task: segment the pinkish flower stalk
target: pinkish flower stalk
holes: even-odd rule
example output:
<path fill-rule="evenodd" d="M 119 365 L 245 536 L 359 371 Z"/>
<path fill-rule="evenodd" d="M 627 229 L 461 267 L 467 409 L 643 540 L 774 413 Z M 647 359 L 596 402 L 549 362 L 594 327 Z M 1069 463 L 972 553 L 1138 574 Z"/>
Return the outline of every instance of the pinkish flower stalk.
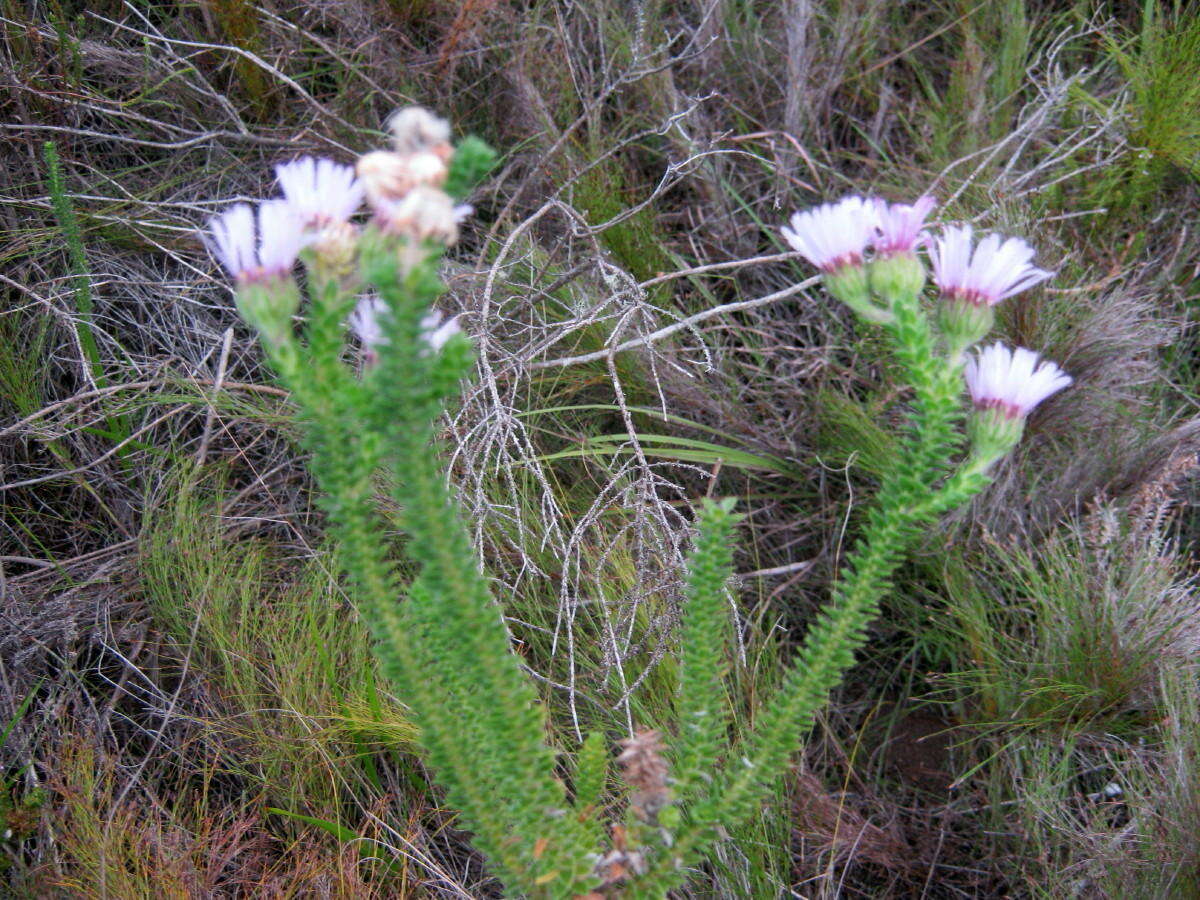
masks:
<path fill-rule="evenodd" d="M 1033 409 L 1047 398 L 1070 385 L 1073 379 L 1051 361 L 1040 361 L 1036 352 L 1020 347 L 1012 350 L 997 342 L 967 359 L 964 369 L 964 376 L 976 411 L 970 427 L 975 456 L 991 462 L 1008 452 L 1020 440 L 1026 418 Z"/>
<path fill-rule="evenodd" d="M 878 224 L 872 241 L 876 254 L 869 267 L 870 285 L 876 295 L 894 304 L 916 298 L 925 284 L 926 274 L 925 266 L 917 256 L 916 249 L 929 238 L 923 229 L 925 220 L 936 204 L 934 198 L 923 196 L 910 205 L 888 203 L 878 199 L 874 201 Z"/>
<path fill-rule="evenodd" d="M 999 235 L 987 235 L 973 250 L 971 226 L 947 227 L 930 253 L 935 281 L 942 295 L 940 321 L 953 355 L 957 356 L 967 347 L 981 339 L 990 331 L 994 321 L 992 306 L 1051 277 L 1053 273 L 1033 266 L 1034 249 L 1021 238 L 1002 239 Z"/>
<path fill-rule="evenodd" d="M 869 321 L 880 322 L 890 321 L 890 314 L 872 304 L 864 260 L 865 254 L 876 234 L 879 224 L 877 207 L 874 203 L 856 195 L 847 197 L 836 203 L 826 204 L 792 215 L 789 227 L 782 228 L 782 234 L 789 244 L 822 272 L 827 290 Z"/>

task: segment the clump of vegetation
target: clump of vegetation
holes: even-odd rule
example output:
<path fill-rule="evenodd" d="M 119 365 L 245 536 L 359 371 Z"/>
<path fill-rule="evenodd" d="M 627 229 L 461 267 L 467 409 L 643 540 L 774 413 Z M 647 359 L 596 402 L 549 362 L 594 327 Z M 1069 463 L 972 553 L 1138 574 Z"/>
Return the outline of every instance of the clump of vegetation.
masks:
<path fill-rule="evenodd" d="M 1178 4 L 1167 10 L 1152 2 L 1143 6 L 1140 27 L 1120 37 L 1108 37 L 1109 50 L 1127 80 L 1130 97 L 1128 136 L 1129 152 L 1120 166 L 1105 171 L 1103 192 L 1120 203 L 1120 209 L 1143 208 L 1172 177 L 1200 178 L 1200 19 L 1193 4 Z"/>
<path fill-rule="evenodd" d="M 0 8 L 5 181 L 0 257 L 0 892 L 29 897 L 161 894 L 497 897 L 505 890 L 420 742 L 416 713 L 378 661 L 313 462 L 296 395 L 281 387 L 196 232 L 226 199 L 266 196 L 275 166 L 308 156 L 347 161 L 381 144 L 380 123 L 399 107 L 426 104 L 499 149 L 501 162 L 469 196 L 474 209 L 439 262 L 438 310 L 471 334 L 474 365 L 435 424 L 442 468 L 523 676 L 530 679 L 565 796 L 582 806 L 604 854 L 659 849 L 629 808 L 635 791 L 652 807 L 665 758 L 670 805 L 687 825 L 677 733 L 693 620 L 687 574 L 703 497 L 735 498 L 717 708 L 734 745 L 755 732 L 837 587 L 922 399 L 887 330 L 828 300 L 779 229 L 787 212 L 860 191 L 894 200 L 930 192 L 945 226 L 1026 235 L 1055 276 L 996 306 L 995 337 L 1056 359 L 1075 383 L 1026 417 L 1020 446 L 986 471 L 990 482 L 969 506 L 916 528 L 850 667 L 751 814 L 695 857 L 675 895 L 1191 896 L 1197 881 L 1194 608 L 1196 397 L 1194 229 L 1195 9 L 1190 3 L 900 6 L 879 3 L 527 4 L 400 2 L 162 4 L 134 2 Z M 419 572 L 389 465 L 371 479 L 372 539 L 394 568 L 398 596 Z M 326 349 L 358 380 L 372 358 L 330 318 Z M 306 304 L 289 326 L 314 327 Z"/>

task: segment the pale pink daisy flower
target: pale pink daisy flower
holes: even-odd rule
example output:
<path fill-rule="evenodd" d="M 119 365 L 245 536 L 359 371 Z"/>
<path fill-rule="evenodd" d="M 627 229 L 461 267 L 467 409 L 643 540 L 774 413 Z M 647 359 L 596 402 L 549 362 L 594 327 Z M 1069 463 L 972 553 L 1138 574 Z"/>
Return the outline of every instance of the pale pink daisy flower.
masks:
<path fill-rule="evenodd" d="M 264 202 L 259 205 L 257 219 L 249 204 L 238 204 L 222 214 L 211 219 L 209 225 L 209 243 L 218 259 L 239 284 L 267 281 L 288 276 L 305 241 L 303 223 L 287 201 L 279 199 Z"/>
<path fill-rule="evenodd" d="M 366 295 L 361 297 L 349 320 L 349 325 L 354 333 L 368 350 L 373 352 L 374 348 L 386 343 L 382 328 L 382 317 L 389 313 L 389 308 L 383 298 L 377 295 Z M 441 349 L 451 337 L 462 332 L 456 316 L 445 317 L 438 310 L 432 310 L 422 318 L 420 324 L 422 337 L 431 348 L 436 351 Z"/>
<path fill-rule="evenodd" d="M 372 348 L 384 342 L 380 320 L 382 316 L 388 309 L 385 301 L 377 295 L 364 295 L 359 300 L 354 311 L 350 316 L 348 324 L 353 332 L 365 347 Z"/>
<path fill-rule="evenodd" d="M 433 350 L 438 351 L 455 335 L 460 334 L 462 330 L 455 315 L 443 318 L 443 314 L 436 310 L 433 310 L 421 320 L 422 334 L 423 338 Z"/>
<path fill-rule="evenodd" d="M 874 200 L 877 222 L 876 232 L 872 241 L 875 249 L 882 257 L 913 252 L 928 239 L 928 234 L 922 230 L 929 214 L 936 205 L 934 198 L 923 195 L 910 205 L 890 204 L 880 199 Z"/>
<path fill-rule="evenodd" d="M 334 225 L 345 223 L 361 206 L 364 195 L 364 187 L 356 177 L 353 168 L 324 158 L 304 157 L 275 167 L 278 182 L 284 196 L 309 230 L 320 231 Z"/>
<path fill-rule="evenodd" d="M 947 227 L 931 252 L 934 280 L 944 297 L 978 306 L 992 306 L 1051 277 L 1053 273 L 1030 265 L 1035 250 L 1022 239 L 1014 237 L 1003 239 L 994 233 L 983 238 L 972 253 L 972 227 Z"/>
<path fill-rule="evenodd" d="M 876 204 L 859 196 L 849 196 L 836 203 L 826 204 L 793 215 L 790 220 L 790 228 L 785 226 L 781 232 L 790 245 L 824 273 L 831 274 L 847 266 L 861 266 L 865 251 L 871 243 L 880 224 Z"/>
<path fill-rule="evenodd" d="M 1001 413 L 1009 419 L 1024 419 L 1034 407 L 1055 393 L 1069 386 L 1073 380 L 1054 363 L 1048 360 L 1040 362 L 1037 353 L 1022 347 L 1011 350 L 998 342 L 967 358 L 964 369 L 964 376 L 975 407 L 982 411 L 993 410 Z"/>
<path fill-rule="evenodd" d="M 253 209 L 249 204 L 239 203 L 217 216 L 212 217 L 209 221 L 209 231 L 205 238 L 207 244 L 231 276 L 240 281 L 257 268 L 255 219 Z"/>

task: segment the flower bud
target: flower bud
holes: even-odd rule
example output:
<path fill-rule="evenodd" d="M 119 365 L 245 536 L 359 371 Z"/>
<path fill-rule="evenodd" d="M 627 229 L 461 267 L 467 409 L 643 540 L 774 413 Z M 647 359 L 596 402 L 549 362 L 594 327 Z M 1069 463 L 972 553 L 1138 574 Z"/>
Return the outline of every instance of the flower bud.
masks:
<path fill-rule="evenodd" d="M 989 463 L 1007 455 L 1020 440 L 1024 432 L 1025 420 L 1024 416 L 1013 416 L 1005 409 L 993 406 L 989 407 L 976 408 L 967 425 L 967 431 L 973 456 Z"/>
<path fill-rule="evenodd" d="M 985 303 L 976 303 L 964 297 L 946 297 L 939 306 L 938 315 L 939 324 L 952 356 L 956 356 L 985 337 L 991 330 L 994 324 L 995 315 L 992 307 Z"/>
<path fill-rule="evenodd" d="M 417 186 L 440 187 L 445 181 L 448 171 L 447 165 L 440 156 L 430 151 L 404 155 L 387 151 L 375 151 L 360 157 L 356 169 L 371 204 L 377 207 L 382 202 L 400 200 Z"/>
<path fill-rule="evenodd" d="M 288 342 L 292 337 L 292 318 L 299 308 L 300 296 L 296 283 L 290 277 L 273 279 L 268 281 L 253 281 L 240 284 L 236 293 L 236 301 L 239 312 L 246 321 L 259 332 L 264 342 L 272 347 L 278 347 Z"/>
<path fill-rule="evenodd" d="M 866 321 L 881 324 L 892 321 L 892 313 L 872 302 L 868 269 L 860 263 L 842 265 L 837 269 L 823 273 L 823 282 L 826 288 L 833 297 L 845 304 Z"/>
<path fill-rule="evenodd" d="M 925 267 L 914 252 L 902 252 L 887 256 L 878 256 L 868 266 L 870 289 L 882 299 L 889 302 L 901 299 L 915 297 L 920 293 L 925 284 L 926 274 Z"/>
<path fill-rule="evenodd" d="M 419 186 L 410 191 L 402 200 L 382 202 L 376 208 L 377 214 L 376 219 L 384 233 L 405 238 L 414 241 L 432 241 L 450 246 L 457 242 L 459 214 L 452 199 L 442 191 L 432 187 Z"/>
<path fill-rule="evenodd" d="M 448 122 L 422 107 L 412 106 L 398 110 L 392 115 L 388 122 L 396 152 L 405 155 L 431 151 L 447 162 L 453 152 L 450 143 L 450 127 Z"/>
<path fill-rule="evenodd" d="M 333 224 L 323 229 L 312 246 L 319 275 L 324 281 L 333 278 L 344 279 L 353 272 L 359 237 L 359 231 L 353 224 L 346 222 Z"/>

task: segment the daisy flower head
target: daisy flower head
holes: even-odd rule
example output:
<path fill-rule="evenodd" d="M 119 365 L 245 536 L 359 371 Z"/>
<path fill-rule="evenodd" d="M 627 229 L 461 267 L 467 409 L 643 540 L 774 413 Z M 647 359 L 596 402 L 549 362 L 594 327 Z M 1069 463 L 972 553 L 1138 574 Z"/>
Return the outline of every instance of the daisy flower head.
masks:
<path fill-rule="evenodd" d="M 928 236 L 923 230 L 926 218 L 936 205 L 934 198 L 923 195 L 912 204 L 890 204 L 880 199 L 874 200 L 878 223 L 872 243 L 878 255 L 886 257 L 891 255 L 912 253 L 927 240 Z"/>
<path fill-rule="evenodd" d="M 318 232 L 335 225 L 346 223 L 358 209 L 364 199 L 364 187 L 355 176 L 354 168 L 323 158 L 305 157 L 274 167 L 284 198 L 290 203 L 306 229 Z"/>
<path fill-rule="evenodd" d="M 384 317 L 390 314 L 389 307 L 382 297 L 373 294 L 362 296 L 347 323 L 364 346 L 368 362 L 374 362 L 377 357 L 377 348 L 387 343 L 383 330 Z M 420 320 L 421 336 L 429 351 L 439 352 L 451 338 L 462 333 L 456 316 L 445 316 L 437 310 L 431 310 Z"/>
<path fill-rule="evenodd" d="M 831 274 L 846 266 L 861 266 L 865 252 L 874 238 L 879 222 L 877 204 L 853 194 L 836 203 L 826 204 L 792 215 L 789 226 L 782 229 L 783 235 L 790 245 L 824 273 Z"/>
<path fill-rule="evenodd" d="M 825 204 L 792 216 L 788 227 L 782 228 L 782 234 L 789 244 L 822 272 L 825 286 L 830 293 L 868 321 L 881 322 L 890 320 L 892 314 L 872 303 L 864 256 L 874 237 L 878 224 L 878 211 L 875 203 L 853 194 L 836 203 Z"/>
<path fill-rule="evenodd" d="M 260 202 L 258 212 L 258 260 L 260 269 L 264 278 L 279 278 L 289 275 L 300 251 L 309 239 L 303 221 L 289 202 L 282 199 Z"/>
<path fill-rule="evenodd" d="M 976 412 L 970 427 L 976 454 L 988 460 L 995 459 L 1007 452 L 1020 438 L 1026 418 L 1033 409 L 1047 398 L 1070 385 L 1074 380 L 1051 361 L 1041 360 L 1035 352 L 1021 347 L 1011 350 L 998 342 L 967 358 L 964 368 L 964 375 Z"/>
<path fill-rule="evenodd" d="M 891 305 L 899 304 L 912 305 L 925 285 L 926 275 L 925 265 L 914 251 L 928 238 L 923 229 L 925 220 L 936 204 L 932 197 L 923 196 L 912 204 L 891 204 L 879 199 L 874 200 L 877 223 L 872 239 L 875 254 L 869 266 L 870 287 L 877 296 Z"/>
<path fill-rule="evenodd" d="M 208 241 L 218 259 L 239 285 L 283 279 L 289 276 L 298 254 L 305 242 L 303 224 L 286 200 L 272 200 L 259 204 L 257 218 L 250 204 L 241 203 L 210 219 Z"/>
<path fill-rule="evenodd" d="M 434 352 L 440 351 L 451 338 L 463 332 L 455 316 L 445 316 L 437 310 L 432 310 L 421 319 L 422 337 Z"/>
<path fill-rule="evenodd" d="M 972 228 L 968 226 L 948 227 L 938 239 L 931 253 L 934 279 L 944 298 L 976 305 L 992 306 L 1051 277 L 1054 273 L 1032 266 L 1035 250 L 1022 239 L 1014 237 L 1003 239 L 998 235 L 988 235 L 972 250 Z"/>
<path fill-rule="evenodd" d="M 238 203 L 223 213 L 210 219 L 205 241 L 224 268 L 235 280 L 242 281 L 257 268 L 255 215 L 250 204 Z"/>
<path fill-rule="evenodd" d="M 985 237 L 973 249 L 973 233 L 970 226 L 951 227 L 945 229 L 930 252 L 935 282 L 943 296 L 939 311 L 940 324 L 954 357 L 959 357 L 964 349 L 979 341 L 990 331 L 994 321 L 993 307 L 1002 300 L 1041 282 L 1054 274 L 1031 265 L 1034 249 L 1022 239 L 1013 237 L 1005 239 L 993 234 Z"/>
<path fill-rule="evenodd" d="M 1046 360 L 1039 362 L 1037 353 L 1022 347 L 1012 350 L 997 342 L 967 360 L 964 372 L 970 394 L 977 409 L 998 409 L 1009 418 L 1024 418 L 1039 404 L 1050 396 L 1071 384 L 1073 379 L 1062 371 L 1054 362 Z"/>
<path fill-rule="evenodd" d="M 348 323 L 353 333 L 369 351 L 384 342 L 382 331 L 381 318 L 389 311 L 386 302 L 378 295 L 371 294 L 360 297 L 354 310 L 349 317 Z"/>
<path fill-rule="evenodd" d="M 207 239 L 215 254 L 237 283 L 236 304 L 243 318 L 258 330 L 264 341 L 270 346 L 280 347 L 291 338 L 291 319 L 299 305 L 299 292 L 291 273 L 299 252 L 307 239 L 301 219 L 286 200 L 279 199 L 260 203 L 256 214 L 248 204 L 238 204 L 211 220 Z"/>

